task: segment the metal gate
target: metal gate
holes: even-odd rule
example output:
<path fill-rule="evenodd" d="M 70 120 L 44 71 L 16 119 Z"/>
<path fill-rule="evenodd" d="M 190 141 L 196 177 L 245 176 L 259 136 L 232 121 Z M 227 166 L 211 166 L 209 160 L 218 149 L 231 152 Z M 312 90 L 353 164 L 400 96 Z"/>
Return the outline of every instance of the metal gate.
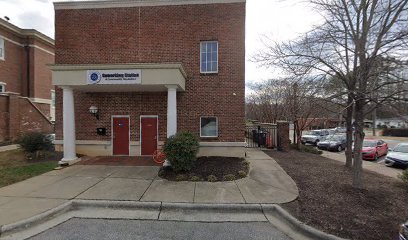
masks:
<path fill-rule="evenodd" d="M 246 147 L 249 148 L 276 148 L 277 146 L 277 125 L 275 124 L 266 124 L 264 125 L 256 125 L 246 126 L 245 136 L 246 142 Z"/>

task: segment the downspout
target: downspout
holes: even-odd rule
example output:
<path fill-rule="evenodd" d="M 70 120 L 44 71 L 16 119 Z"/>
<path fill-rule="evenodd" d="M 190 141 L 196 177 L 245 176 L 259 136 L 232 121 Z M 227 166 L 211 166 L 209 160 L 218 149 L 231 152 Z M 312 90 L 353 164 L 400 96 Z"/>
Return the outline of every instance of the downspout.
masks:
<path fill-rule="evenodd" d="M 25 48 L 26 56 L 26 72 L 27 74 L 26 78 L 27 84 L 26 88 L 27 92 L 27 96 L 28 98 L 32 97 L 30 95 L 30 49 L 29 45 L 25 45 L 24 48 Z"/>

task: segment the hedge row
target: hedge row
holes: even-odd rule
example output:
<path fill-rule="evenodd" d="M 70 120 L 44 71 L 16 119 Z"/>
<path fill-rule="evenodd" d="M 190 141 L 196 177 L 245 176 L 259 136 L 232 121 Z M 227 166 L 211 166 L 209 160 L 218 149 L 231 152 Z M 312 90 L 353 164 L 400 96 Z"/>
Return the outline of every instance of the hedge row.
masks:
<path fill-rule="evenodd" d="M 408 128 L 404 129 L 388 128 L 387 128 L 383 130 L 383 136 L 387 136 L 404 137 L 408 137 Z"/>

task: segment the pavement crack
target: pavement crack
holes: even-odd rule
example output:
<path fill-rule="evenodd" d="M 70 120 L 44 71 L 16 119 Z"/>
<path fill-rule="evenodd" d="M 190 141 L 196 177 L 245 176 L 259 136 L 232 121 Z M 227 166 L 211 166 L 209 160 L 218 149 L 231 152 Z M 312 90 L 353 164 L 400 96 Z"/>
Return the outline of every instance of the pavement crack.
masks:
<path fill-rule="evenodd" d="M 238 189 L 246 205 L 248 203 L 245 198 L 241 191 L 241 190 L 236 182 L 235 180 L 234 182 Z"/>
<path fill-rule="evenodd" d="M 153 180 L 155 179 L 151 180 L 151 182 L 144 192 L 143 193 L 139 199 L 139 201 L 141 201 L 143 197 L 148 190 L 151 186 L 155 180 Z"/>

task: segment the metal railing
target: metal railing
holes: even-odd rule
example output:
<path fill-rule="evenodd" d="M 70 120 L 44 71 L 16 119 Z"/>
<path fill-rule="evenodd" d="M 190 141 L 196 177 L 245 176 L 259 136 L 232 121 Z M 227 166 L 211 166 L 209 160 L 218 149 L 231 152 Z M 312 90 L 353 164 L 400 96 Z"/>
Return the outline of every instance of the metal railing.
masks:
<path fill-rule="evenodd" d="M 276 148 L 277 146 L 277 125 L 275 124 L 263 124 L 259 125 L 247 125 L 246 128 L 245 132 L 246 146 L 248 148 Z"/>

